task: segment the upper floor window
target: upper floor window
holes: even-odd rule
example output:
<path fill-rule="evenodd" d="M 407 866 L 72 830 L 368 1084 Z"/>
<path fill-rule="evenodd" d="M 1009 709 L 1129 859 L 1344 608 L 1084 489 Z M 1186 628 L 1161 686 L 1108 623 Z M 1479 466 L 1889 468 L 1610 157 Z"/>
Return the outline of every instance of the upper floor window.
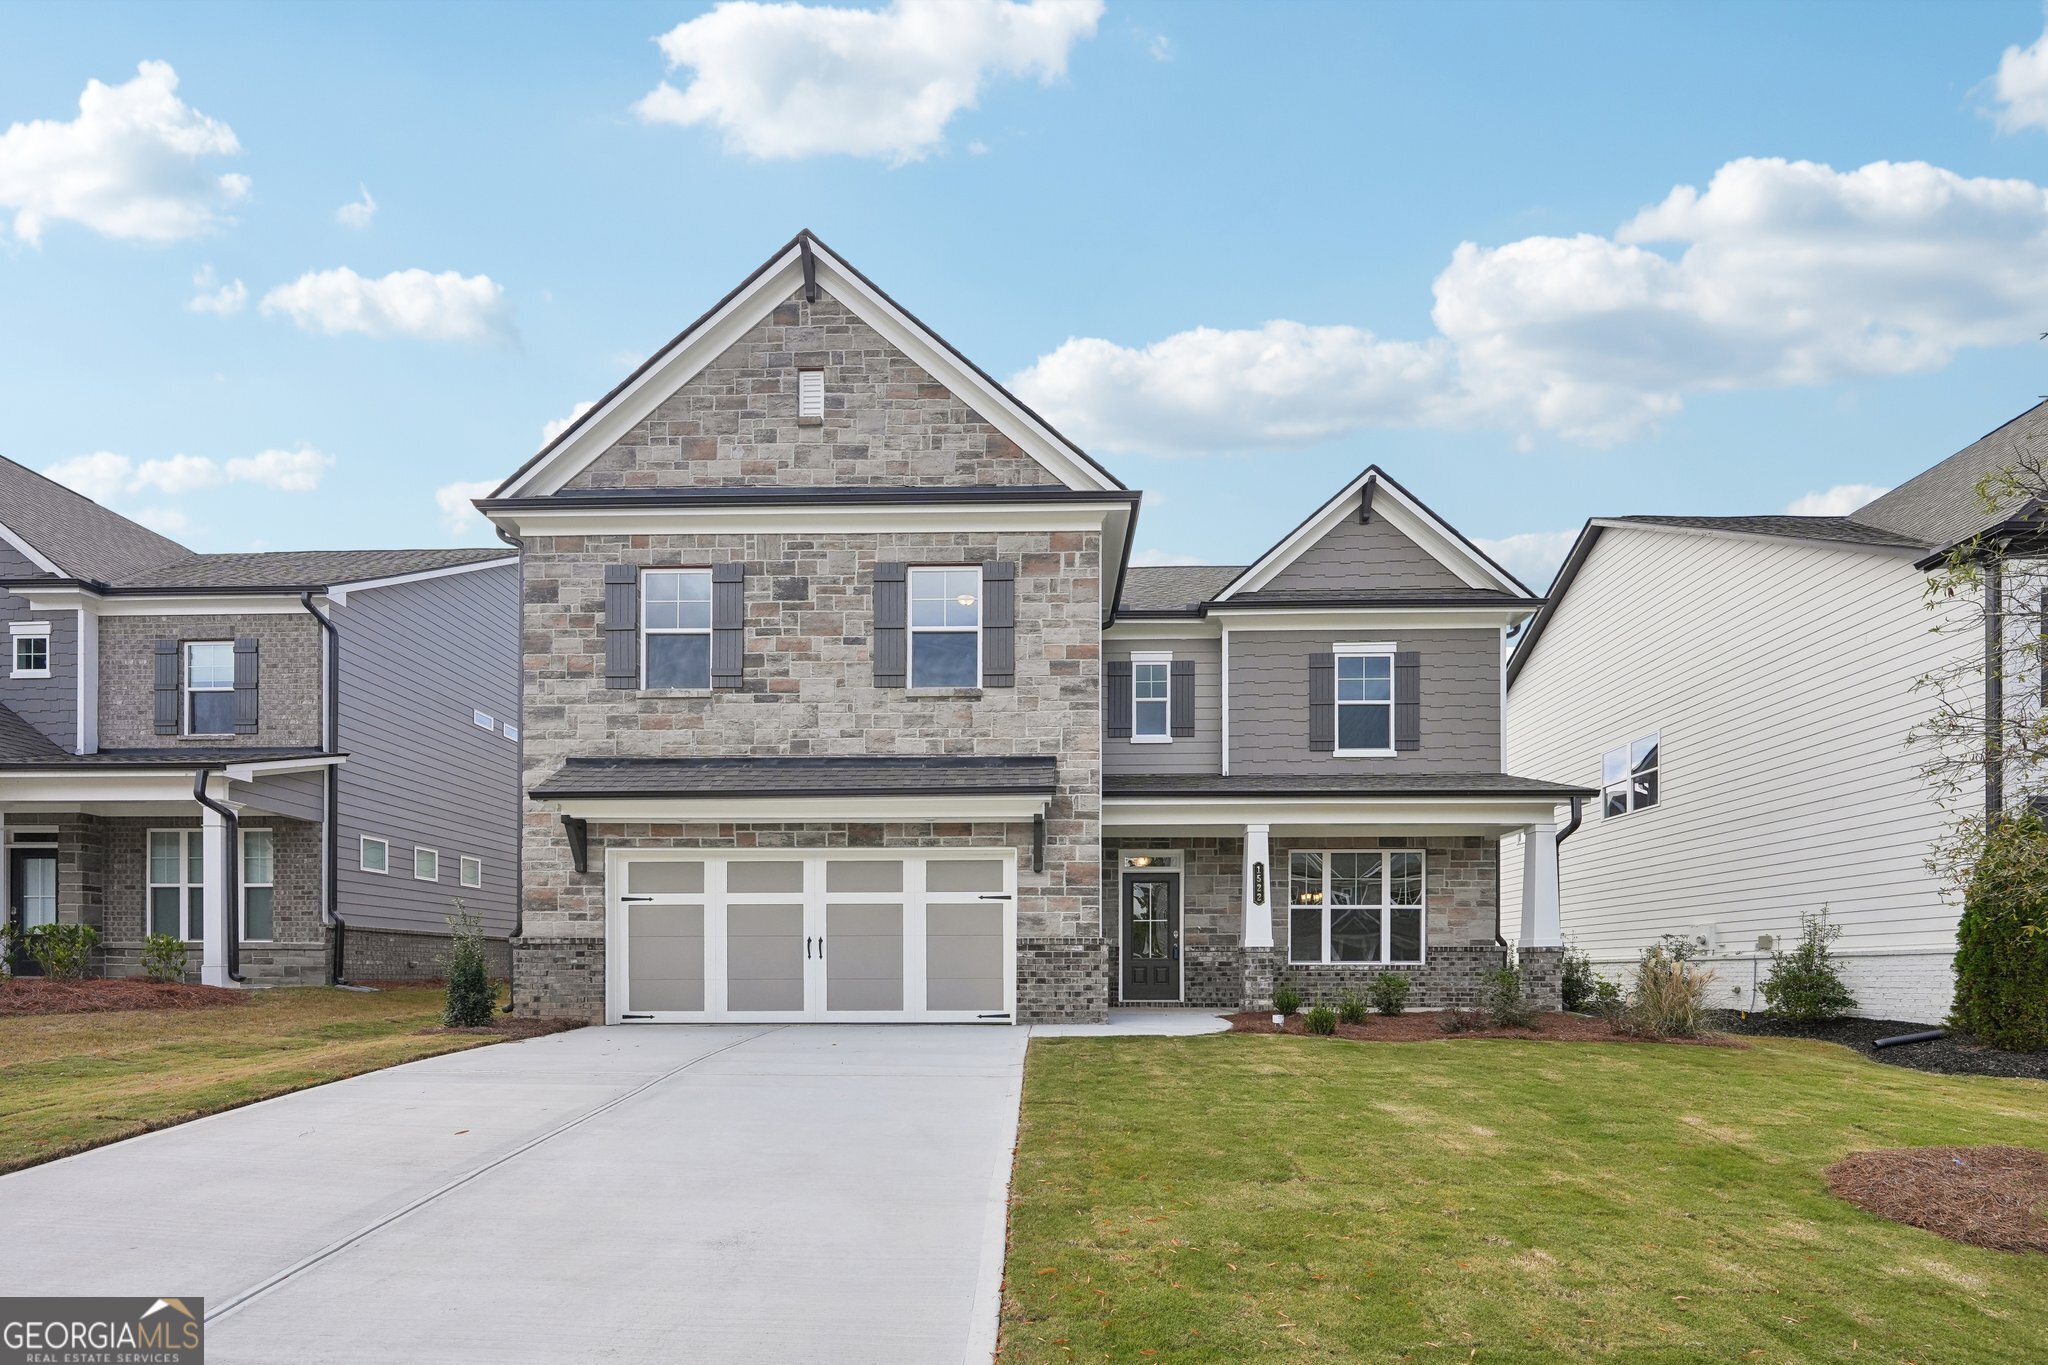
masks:
<path fill-rule="evenodd" d="M 229 735 L 235 732 L 234 701 L 234 645 L 230 642 L 195 642 L 186 644 L 186 733 L 193 735 Z"/>
<path fill-rule="evenodd" d="M 978 567 L 911 568 L 909 572 L 909 685 L 913 688 L 974 688 L 980 685 L 980 641 L 982 574 Z"/>
<path fill-rule="evenodd" d="M 1170 703 L 1172 662 L 1171 654 L 1133 654 L 1132 659 L 1132 742 L 1171 742 Z"/>
<path fill-rule="evenodd" d="M 18 678 L 44 678 L 50 676 L 50 651 L 49 628 L 48 623 L 15 623 L 11 628 L 12 676 Z"/>
<path fill-rule="evenodd" d="M 1660 737 L 1654 733 L 1625 746 L 1610 750 L 1604 755 L 1602 764 L 1603 818 L 1609 818 L 1652 807 L 1658 803 L 1660 790 L 1659 779 Z"/>
<path fill-rule="evenodd" d="M 1335 652 L 1335 753 L 1341 756 L 1378 756 L 1394 754 L 1393 727 L 1394 699 L 1393 669 L 1394 651 L 1392 645 L 1339 645 Z"/>
<path fill-rule="evenodd" d="M 642 584 L 642 635 L 644 687 L 655 689 L 710 689 L 711 681 L 712 573 L 707 569 L 646 570 Z"/>

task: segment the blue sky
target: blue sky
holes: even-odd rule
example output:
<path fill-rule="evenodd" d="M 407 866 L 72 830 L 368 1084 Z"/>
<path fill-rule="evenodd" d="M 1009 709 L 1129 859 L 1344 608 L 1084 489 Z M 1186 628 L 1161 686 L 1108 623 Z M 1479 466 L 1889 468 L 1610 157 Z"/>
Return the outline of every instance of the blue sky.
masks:
<path fill-rule="evenodd" d="M 461 486 L 500 479 L 538 446 L 544 426 L 605 389 L 806 225 L 981 364 L 1020 389 L 1147 497 L 1138 548 L 1152 558 L 1244 562 L 1367 462 L 1378 461 L 1468 533 L 1503 547 L 1535 579 L 1588 514 L 1780 511 L 1831 488 L 1892 485 L 2032 405 L 2048 383 L 2048 51 L 2040 6 L 1260 5 L 904 0 L 865 12 L 764 5 L 11 5 L 0 21 L 0 453 L 64 477 L 204 549 L 461 543 L 486 534 L 459 516 Z"/>

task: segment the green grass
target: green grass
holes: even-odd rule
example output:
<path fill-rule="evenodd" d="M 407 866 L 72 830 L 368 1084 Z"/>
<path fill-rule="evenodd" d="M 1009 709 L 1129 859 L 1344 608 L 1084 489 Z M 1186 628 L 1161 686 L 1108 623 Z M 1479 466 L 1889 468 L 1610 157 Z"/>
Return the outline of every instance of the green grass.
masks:
<path fill-rule="evenodd" d="M 417 1030 L 438 1024 L 443 997 L 439 986 L 364 993 L 321 988 L 278 989 L 253 993 L 243 1004 L 219 1008 L 0 1018 L 0 1173 L 263 1098 L 432 1055 L 492 1042 L 487 1036 L 455 1034 L 418 1035 Z"/>
<path fill-rule="evenodd" d="M 2039 1356 L 2048 1340 L 2048 1258 L 1978 1250 L 1865 1214 L 1826 1193 L 1822 1169 L 1852 1149 L 1993 1142 L 2048 1148 L 2048 1084 L 1937 1076 L 1873 1063 L 1834 1045 L 1761 1039 L 1752 1049 L 1478 1041 L 1387 1045 L 1244 1034 L 1185 1039 L 1048 1039 L 1031 1044 L 1014 1183 L 1001 1361 L 1609 1360 L 2009 1361 Z"/>

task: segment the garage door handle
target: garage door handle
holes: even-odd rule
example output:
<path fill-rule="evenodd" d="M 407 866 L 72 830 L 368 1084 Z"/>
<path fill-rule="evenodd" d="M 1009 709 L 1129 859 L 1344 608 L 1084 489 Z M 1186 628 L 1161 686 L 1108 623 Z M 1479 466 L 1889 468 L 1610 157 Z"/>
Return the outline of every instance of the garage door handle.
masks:
<path fill-rule="evenodd" d="M 808 961 L 812 955 L 812 945 L 813 941 L 811 937 L 807 935 L 806 942 L 806 957 Z"/>
<path fill-rule="evenodd" d="M 825 937 L 821 935 L 817 939 L 818 956 L 821 961 L 825 958 Z"/>
<path fill-rule="evenodd" d="M 976 898 L 980 900 L 992 900 L 1007 901 L 1011 899 L 1010 894 L 981 894 Z"/>
<path fill-rule="evenodd" d="M 621 902 L 648 902 L 655 898 L 651 895 L 621 895 L 619 898 Z"/>

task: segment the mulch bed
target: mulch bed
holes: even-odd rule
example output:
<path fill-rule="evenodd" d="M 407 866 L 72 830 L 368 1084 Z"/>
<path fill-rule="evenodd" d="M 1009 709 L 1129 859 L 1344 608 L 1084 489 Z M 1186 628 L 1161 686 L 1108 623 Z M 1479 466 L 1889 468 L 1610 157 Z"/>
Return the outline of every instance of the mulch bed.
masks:
<path fill-rule="evenodd" d="M 0 1017 L 8 1017 L 145 1010 L 210 1008 L 244 1003 L 249 996 L 244 991 L 171 982 L 157 982 L 142 978 L 55 980 L 38 977 L 0 979 Z"/>
<path fill-rule="evenodd" d="M 1851 1018 L 1821 1024 L 1795 1025 L 1759 1013 L 1745 1017 L 1733 1012 L 1719 1012 L 1714 1019 L 1714 1026 L 1729 1033 L 1807 1039 L 1843 1044 L 1872 1059 L 1887 1064 L 1941 1074 L 1976 1075 L 2048 1080 L 2048 1052 L 2021 1053 L 2001 1051 L 1955 1036 L 1929 1042 L 1878 1049 L 1873 1046 L 1875 1039 L 1922 1031 L 1935 1026 L 1904 1021 Z"/>
<path fill-rule="evenodd" d="M 1365 1025 L 1338 1024 L 1335 1036 L 1351 1040 L 1385 1042 L 1454 1041 L 1460 1039 L 1515 1039 L 1529 1041 L 1585 1042 L 1660 1042 L 1743 1048 L 1746 1044 L 1713 1034 L 1696 1038 L 1640 1039 L 1614 1033 L 1606 1023 L 1598 1019 L 1575 1014 L 1552 1012 L 1538 1015 L 1535 1026 L 1528 1029 L 1502 1029 L 1485 1027 L 1454 1033 L 1442 1029 L 1439 1011 L 1416 1011 L 1394 1016 L 1370 1015 Z M 1273 1026 L 1271 1012 L 1241 1012 L 1226 1016 L 1235 1032 L 1310 1036 L 1300 1013 L 1289 1017 L 1284 1028 Z"/>
<path fill-rule="evenodd" d="M 500 1015 L 488 1026 L 456 1027 L 436 1026 L 415 1031 L 421 1035 L 454 1034 L 488 1036 L 511 1040 L 542 1036 L 583 1027 L 582 1021 L 513 1015 Z"/>
<path fill-rule="evenodd" d="M 1853 1153 L 1825 1170 L 1829 1191 L 1871 1213 L 1965 1243 L 1998 1250 L 2048 1252 L 2048 1152 L 2012 1146 L 1908 1148 Z"/>

